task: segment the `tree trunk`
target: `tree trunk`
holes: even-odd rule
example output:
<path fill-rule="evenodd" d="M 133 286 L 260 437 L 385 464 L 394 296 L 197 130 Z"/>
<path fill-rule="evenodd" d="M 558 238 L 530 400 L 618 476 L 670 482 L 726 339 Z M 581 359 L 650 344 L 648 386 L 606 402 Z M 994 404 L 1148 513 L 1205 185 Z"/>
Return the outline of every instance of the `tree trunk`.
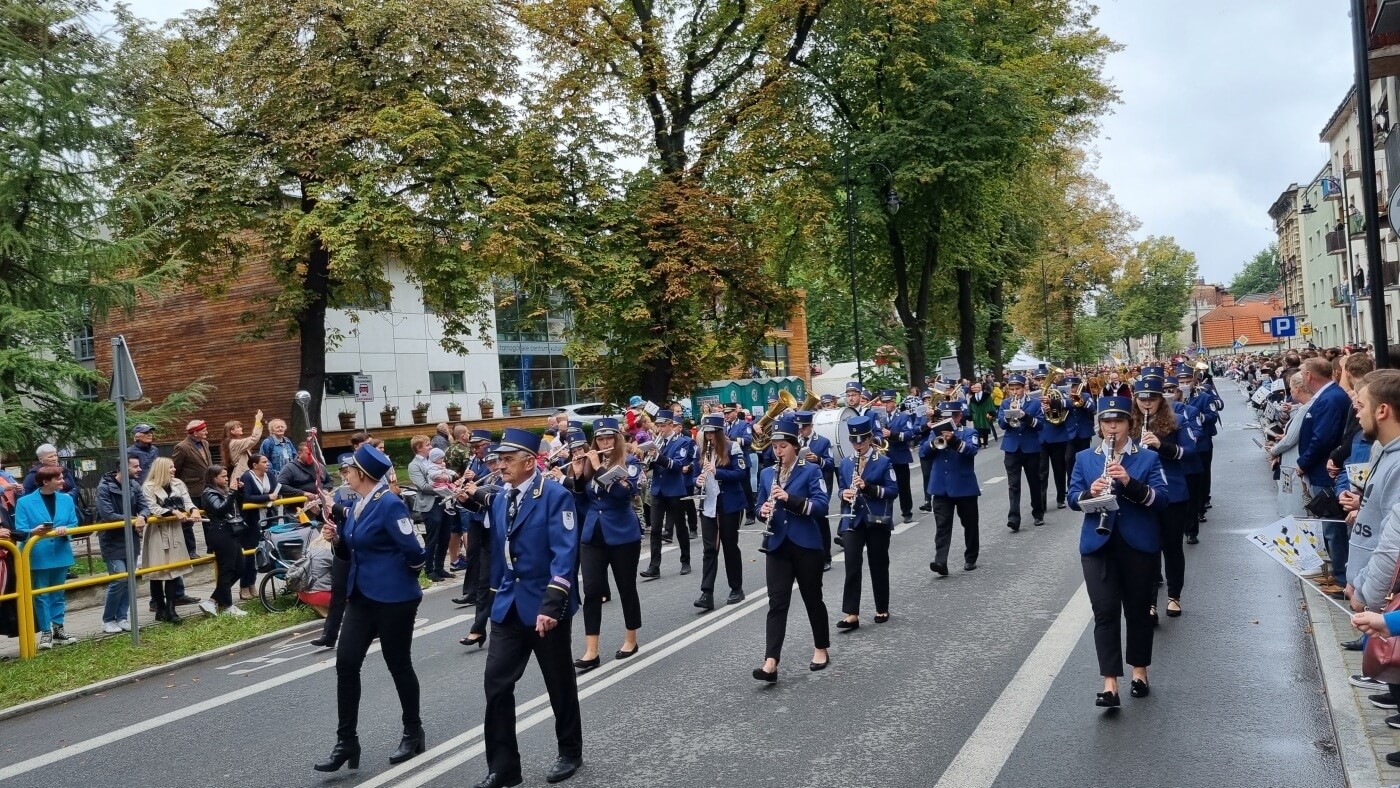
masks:
<path fill-rule="evenodd" d="M 643 367 L 641 378 L 641 395 L 644 399 L 663 407 L 670 400 L 670 392 L 669 388 L 672 375 L 672 359 L 668 356 L 656 359 L 650 362 Z"/>
<path fill-rule="evenodd" d="M 308 301 L 296 318 L 300 347 L 300 367 L 298 389 L 310 393 L 311 400 L 307 407 L 311 424 L 307 425 L 298 408 L 293 403 L 292 422 L 294 434 L 302 435 L 308 426 L 320 427 L 320 414 L 324 391 L 326 352 L 326 331 L 325 320 L 329 288 L 329 253 L 317 236 L 312 239 L 310 252 L 307 258 L 307 271 L 303 282 Z"/>
<path fill-rule="evenodd" d="M 903 241 L 893 217 L 886 217 L 886 226 L 896 284 L 895 308 L 904 329 L 906 341 L 906 357 L 909 383 L 922 389 L 927 386 L 926 323 L 932 276 L 937 266 L 939 255 L 937 220 L 926 239 L 924 253 L 919 270 L 919 288 L 914 307 L 910 303 L 910 285 L 906 251 Z"/>
<path fill-rule="evenodd" d="M 955 271 L 958 291 L 957 302 L 959 321 L 959 336 L 957 354 L 960 376 L 972 380 L 976 378 L 975 367 L 976 318 L 973 302 L 973 280 L 972 271 L 967 268 L 959 268 Z"/>
<path fill-rule="evenodd" d="M 1005 331 L 1004 312 L 1005 308 L 1004 297 L 1004 283 L 999 280 L 994 284 L 989 293 L 988 298 L 990 314 L 986 338 L 986 349 L 991 360 L 993 375 L 1000 380 L 1004 372 L 1004 351 Z"/>

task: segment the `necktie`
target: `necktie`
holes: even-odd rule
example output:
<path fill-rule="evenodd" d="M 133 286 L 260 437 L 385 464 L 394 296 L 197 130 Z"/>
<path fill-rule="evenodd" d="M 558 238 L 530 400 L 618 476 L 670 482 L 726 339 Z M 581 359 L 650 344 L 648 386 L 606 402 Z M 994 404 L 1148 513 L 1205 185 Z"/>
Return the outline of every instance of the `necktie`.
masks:
<path fill-rule="evenodd" d="M 520 493 L 520 488 L 513 488 L 509 494 L 509 498 L 507 516 L 507 532 L 509 533 L 513 528 L 517 513 Z"/>

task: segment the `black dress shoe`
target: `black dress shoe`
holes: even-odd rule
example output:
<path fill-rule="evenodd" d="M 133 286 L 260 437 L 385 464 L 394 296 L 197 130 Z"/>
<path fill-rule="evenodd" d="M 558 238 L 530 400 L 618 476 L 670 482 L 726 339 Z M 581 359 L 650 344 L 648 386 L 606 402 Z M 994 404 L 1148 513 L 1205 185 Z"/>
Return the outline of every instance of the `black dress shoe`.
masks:
<path fill-rule="evenodd" d="M 1013 532 L 1019 532 L 1020 528 L 1019 523 L 1008 522 L 1007 527 Z"/>
<path fill-rule="evenodd" d="M 510 788 L 521 785 L 523 781 L 522 777 L 518 775 L 509 776 L 498 773 L 490 773 L 481 781 L 474 786 L 474 788 Z"/>
<path fill-rule="evenodd" d="M 1132 679 L 1130 687 L 1130 696 L 1137 698 L 1147 697 L 1150 693 L 1150 687 L 1147 681 L 1142 680 Z"/>
<path fill-rule="evenodd" d="M 683 575 L 687 575 L 693 572 L 689 563 L 682 563 L 679 574 Z"/>
<path fill-rule="evenodd" d="M 568 757 L 560 755 L 546 777 L 547 783 L 557 783 L 572 777 L 583 764 L 582 756 Z"/>
<path fill-rule="evenodd" d="M 875 623 L 880 624 L 888 622 L 890 618 L 890 613 L 876 613 L 873 618 Z"/>
<path fill-rule="evenodd" d="M 700 596 L 693 604 L 696 607 L 707 611 L 714 610 L 715 607 L 712 593 L 707 592 L 703 592 Z"/>
<path fill-rule="evenodd" d="M 391 755 L 389 761 L 391 765 L 404 762 L 425 751 L 425 734 L 421 725 L 410 729 L 406 729 L 396 750 Z"/>
<path fill-rule="evenodd" d="M 949 572 L 946 564 L 939 562 L 931 562 L 929 566 L 930 570 L 937 573 L 941 576 L 948 576 Z"/>
<path fill-rule="evenodd" d="M 660 577 L 660 572 L 658 567 L 648 567 L 648 568 L 640 572 L 638 576 L 648 579 L 654 579 Z"/>
<path fill-rule="evenodd" d="M 837 546 L 844 547 L 844 538 L 839 533 L 833 537 L 833 543 Z"/>
<path fill-rule="evenodd" d="M 337 771 L 348 762 L 351 769 L 358 769 L 361 751 L 359 743 L 357 738 L 352 737 L 347 739 L 338 739 L 328 760 L 314 765 L 315 770 L 321 772 L 333 772 Z"/>
<path fill-rule="evenodd" d="M 1203 514 L 1199 514 L 1197 520 L 1198 523 L 1202 523 L 1207 522 L 1207 517 Z"/>
<path fill-rule="evenodd" d="M 830 663 L 830 658 L 829 655 L 826 661 L 820 663 L 813 661 L 809 663 L 809 670 L 814 672 L 826 669 Z"/>
<path fill-rule="evenodd" d="M 581 673 L 587 672 L 600 666 L 601 662 L 601 656 L 595 656 L 594 658 L 586 660 L 580 659 L 574 661 L 574 667 Z"/>
<path fill-rule="evenodd" d="M 932 512 L 932 506 L 931 502 L 927 502 L 919 507 L 919 510 L 925 512 Z"/>
<path fill-rule="evenodd" d="M 1361 637 L 1354 640 L 1342 642 L 1340 644 L 1343 649 L 1351 651 L 1360 651 L 1363 647 L 1363 641 Z"/>
<path fill-rule="evenodd" d="M 1199 544 L 1199 538 L 1195 535 L 1191 535 L 1187 538 L 1186 543 L 1190 545 L 1194 545 Z"/>
<path fill-rule="evenodd" d="M 473 599 L 467 596 L 461 596 L 450 599 L 452 604 L 460 606 L 466 606 L 471 605 L 474 603 Z"/>
<path fill-rule="evenodd" d="M 735 604 L 744 600 L 745 596 L 744 592 L 740 589 L 732 589 L 730 594 L 727 599 L 727 604 Z"/>
<path fill-rule="evenodd" d="M 334 648 L 336 641 L 332 638 L 328 638 L 323 635 L 309 642 L 312 645 L 321 648 Z"/>
<path fill-rule="evenodd" d="M 615 660 L 623 660 L 631 657 L 638 653 L 640 647 L 639 644 L 630 651 L 625 651 L 620 649 L 615 652 Z"/>
<path fill-rule="evenodd" d="M 458 640 L 460 644 L 468 647 L 472 646 L 483 647 L 488 635 L 484 633 L 470 633 L 465 637 Z"/>
<path fill-rule="evenodd" d="M 902 515 L 902 522 L 906 524 L 913 522 L 913 518 L 912 513 Z"/>
<path fill-rule="evenodd" d="M 197 605 L 201 600 L 201 598 L 185 595 L 177 598 L 175 602 L 176 605 Z"/>
<path fill-rule="evenodd" d="M 1105 692 L 1097 693 L 1096 698 L 1095 705 L 1099 707 L 1116 708 L 1121 706 L 1121 701 L 1117 692 Z"/>
<path fill-rule="evenodd" d="M 858 619 L 853 621 L 846 619 L 838 620 L 835 625 L 838 630 L 852 630 L 860 628 L 860 622 Z"/>
<path fill-rule="evenodd" d="M 1065 498 L 1058 498 L 1056 504 L 1056 509 L 1065 509 L 1067 505 Z"/>
<path fill-rule="evenodd" d="M 964 568 L 965 571 L 971 571 L 976 570 L 977 566 L 976 562 L 966 562 Z"/>
<path fill-rule="evenodd" d="M 777 681 L 778 675 L 776 670 L 771 672 L 765 671 L 761 667 L 753 670 L 752 676 L 757 680 L 770 683 L 774 683 Z"/>
<path fill-rule="evenodd" d="M 670 532 L 663 531 L 662 536 L 662 541 L 666 543 L 673 543 L 673 534 Z"/>

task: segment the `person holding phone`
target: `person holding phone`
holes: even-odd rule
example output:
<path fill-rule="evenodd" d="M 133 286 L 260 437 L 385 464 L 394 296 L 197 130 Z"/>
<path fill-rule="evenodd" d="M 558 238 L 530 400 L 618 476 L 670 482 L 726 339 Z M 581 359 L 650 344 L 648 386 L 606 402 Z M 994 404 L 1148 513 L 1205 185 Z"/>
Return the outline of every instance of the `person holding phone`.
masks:
<path fill-rule="evenodd" d="M 70 495 L 60 494 L 65 482 L 63 468 L 44 465 L 35 472 L 36 490 L 16 500 L 14 533 L 20 540 L 39 539 L 29 552 L 32 588 L 38 589 L 62 585 L 66 580 L 68 570 L 75 562 L 67 529 L 78 526 L 77 510 Z M 38 634 L 37 647 L 50 650 L 56 642 L 61 645 L 75 643 L 77 639 L 67 634 L 64 626 L 66 607 L 65 591 L 59 590 L 33 596 Z"/>

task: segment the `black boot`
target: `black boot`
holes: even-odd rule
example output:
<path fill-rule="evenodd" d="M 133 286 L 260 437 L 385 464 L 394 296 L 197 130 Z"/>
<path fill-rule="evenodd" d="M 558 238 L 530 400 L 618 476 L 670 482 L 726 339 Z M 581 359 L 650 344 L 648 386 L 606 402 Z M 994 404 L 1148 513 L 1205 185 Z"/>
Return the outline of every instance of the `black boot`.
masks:
<path fill-rule="evenodd" d="M 322 772 L 335 772 L 348 762 L 351 769 L 358 769 L 361 751 L 357 736 L 348 738 L 338 739 L 328 760 L 314 765 L 314 770 Z"/>
<path fill-rule="evenodd" d="M 425 748 L 425 735 L 423 729 L 420 725 L 405 729 L 398 747 L 389 759 L 391 764 L 397 764 L 408 760 L 415 756 L 424 752 Z"/>

